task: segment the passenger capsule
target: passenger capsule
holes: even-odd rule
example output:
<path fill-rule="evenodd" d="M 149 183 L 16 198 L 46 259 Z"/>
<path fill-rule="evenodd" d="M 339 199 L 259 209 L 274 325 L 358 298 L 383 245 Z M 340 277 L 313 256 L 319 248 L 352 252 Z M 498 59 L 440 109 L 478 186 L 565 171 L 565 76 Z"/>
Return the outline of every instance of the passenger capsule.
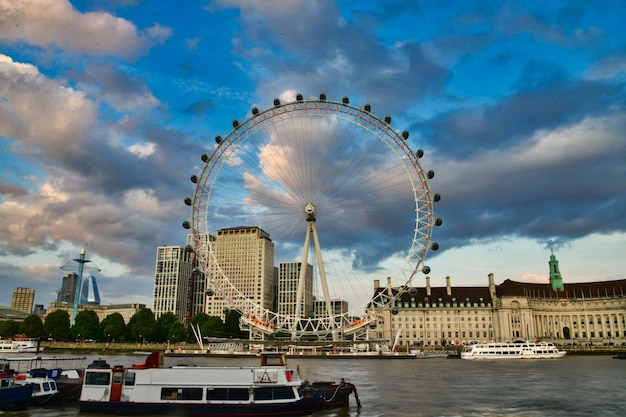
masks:
<path fill-rule="evenodd" d="M 259 113 L 259 109 L 257 107 L 253 107 L 252 109 L 252 113 L 253 115 L 257 115 Z"/>
<path fill-rule="evenodd" d="M 189 221 L 184 221 L 182 224 L 183 228 L 188 229 L 190 229 L 190 225 Z"/>
<path fill-rule="evenodd" d="M 435 226 L 441 226 L 443 224 L 443 220 L 440 218 L 436 218 L 435 223 L 434 221 Z"/>
<path fill-rule="evenodd" d="M 196 175 L 192 175 L 190 178 L 191 182 L 195 184 L 197 184 L 198 180 L 198 177 Z"/>
<path fill-rule="evenodd" d="M 433 242 L 431 245 L 431 249 L 435 251 L 437 251 L 439 248 L 439 244 L 437 242 Z"/>
<path fill-rule="evenodd" d="M 206 295 L 208 296 L 212 296 L 214 295 L 214 291 L 210 288 L 206 289 Z"/>
<path fill-rule="evenodd" d="M 402 132 L 402 137 L 405 141 L 406 140 L 409 138 L 409 132 L 405 130 L 405 131 Z"/>
<path fill-rule="evenodd" d="M 275 98 L 273 102 L 274 106 L 279 106 L 281 104 L 279 99 L 277 98 Z"/>
<path fill-rule="evenodd" d="M 384 120 L 387 125 L 389 125 L 390 124 L 392 120 L 391 116 L 387 115 Z"/>
<path fill-rule="evenodd" d="M 343 103 L 345 104 L 349 104 L 349 98 L 346 96 L 344 96 L 342 100 Z"/>
<path fill-rule="evenodd" d="M 434 171 L 430 170 L 429 170 L 427 174 L 428 179 L 430 179 L 434 178 L 435 174 Z"/>
<path fill-rule="evenodd" d="M 191 198 L 188 197 L 184 199 L 184 203 L 188 206 L 191 206 L 192 202 Z"/>
<path fill-rule="evenodd" d="M 440 194 L 434 194 L 433 199 L 434 202 L 438 202 L 442 199 L 441 198 Z"/>
<path fill-rule="evenodd" d="M 206 163 L 209 159 L 209 156 L 206 154 L 202 154 L 201 156 L 201 160 Z"/>
<path fill-rule="evenodd" d="M 233 120 L 232 124 L 235 129 L 239 127 L 239 122 L 237 120 Z"/>
<path fill-rule="evenodd" d="M 431 271 L 430 267 L 426 266 L 424 266 L 422 270 L 423 273 L 425 274 L 429 274 Z"/>
<path fill-rule="evenodd" d="M 371 110 L 371 105 L 369 104 L 365 104 L 364 109 L 365 111 L 369 113 Z"/>
<path fill-rule="evenodd" d="M 299 101 L 303 101 L 303 97 L 301 93 L 300 95 L 299 92 L 296 97 L 296 100 Z"/>
<path fill-rule="evenodd" d="M 215 140 L 218 145 L 222 143 L 223 140 L 221 136 L 220 137 L 219 135 L 215 137 Z"/>
<path fill-rule="evenodd" d="M 397 315 L 399 312 L 399 311 L 398 307 L 394 306 L 391 310 L 391 312 L 393 315 Z"/>
<path fill-rule="evenodd" d="M 418 158 L 422 158 L 424 154 L 424 151 L 422 149 L 418 149 L 415 153 L 416 157 Z"/>
<path fill-rule="evenodd" d="M 325 93 L 321 93 L 319 97 L 320 100 L 322 101 L 326 101 L 326 97 Z"/>

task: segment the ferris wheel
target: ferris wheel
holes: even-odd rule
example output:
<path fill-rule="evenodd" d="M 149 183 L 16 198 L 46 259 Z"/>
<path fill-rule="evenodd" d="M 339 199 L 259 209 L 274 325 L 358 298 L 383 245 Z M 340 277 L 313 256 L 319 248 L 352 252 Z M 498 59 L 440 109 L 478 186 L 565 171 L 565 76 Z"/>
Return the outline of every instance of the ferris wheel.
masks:
<path fill-rule="evenodd" d="M 191 221 L 184 221 L 183 227 L 190 229 L 199 272 L 206 277 L 208 294 L 225 301 L 227 307 L 240 311 L 242 325 L 259 335 L 288 334 L 295 340 L 308 335 L 338 339 L 348 335 L 360 335 L 377 322 L 377 312 L 386 309 L 396 313 L 400 296 L 407 291 L 415 291 L 413 280 L 418 271 L 428 275 L 430 268 L 423 263 L 428 249 L 437 250 L 438 244 L 431 241 L 432 228 L 442 223 L 433 213 L 433 203 L 439 200 L 439 195 L 431 193 L 428 183 L 435 173 L 423 169 L 420 163 L 424 151 L 411 149 L 407 142 L 409 132 L 399 133 L 391 127 L 391 117 L 378 118 L 367 104 L 361 108 L 351 105 L 347 96 L 340 102 L 328 100 L 323 93 L 316 99 L 304 99 L 299 93 L 294 101 L 285 103 L 275 99 L 272 107 L 262 110 L 253 107 L 251 116 L 242 122 L 233 121 L 233 128 L 225 137 L 217 136 L 215 147 L 201 158 L 203 165 L 198 175 L 190 177 L 196 188 L 193 197 L 184 200 L 191 209 Z M 218 256 L 218 240 L 206 236 L 216 236 L 217 231 L 238 226 L 256 226 L 271 236 L 275 263 L 296 263 L 300 269 L 291 275 L 289 285 L 278 290 L 283 302 L 279 309 L 264 305 L 235 283 L 223 259 Z M 385 291 L 375 291 L 376 284 L 382 281 Z"/>

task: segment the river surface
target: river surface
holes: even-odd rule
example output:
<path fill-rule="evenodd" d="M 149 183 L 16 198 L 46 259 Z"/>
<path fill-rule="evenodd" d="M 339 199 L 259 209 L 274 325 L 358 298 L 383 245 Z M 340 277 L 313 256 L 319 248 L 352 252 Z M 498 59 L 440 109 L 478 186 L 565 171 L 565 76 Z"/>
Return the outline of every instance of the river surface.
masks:
<path fill-rule="evenodd" d="M 351 395 L 349 408 L 316 412 L 312 417 L 372 417 L 395 416 L 430 417 L 561 417 L 593 416 L 598 417 L 626 417 L 626 360 L 616 360 L 609 356 L 570 356 L 556 360 L 470 361 L 441 358 L 421 359 L 306 359 L 291 357 L 287 361 L 291 368 L 299 366 L 302 377 L 310 381 L 338 381 L 342 378 L 356 386 L 361 408 L 357 407 L 355 398 Z M 47 408 L 34 408 L 21 412 L 3 413 L 5 417 L 96 417 L 87 413 L 80 413 L 76 405 Z M 224 366 L 256 365 L 259 358 L 166 358 L 166 366 L 178 364 Z M 87 355 L 89 361 L 101 357 L 111 365 L 127 366 L 143 361 L 145 356 L 123 355 Z"/>

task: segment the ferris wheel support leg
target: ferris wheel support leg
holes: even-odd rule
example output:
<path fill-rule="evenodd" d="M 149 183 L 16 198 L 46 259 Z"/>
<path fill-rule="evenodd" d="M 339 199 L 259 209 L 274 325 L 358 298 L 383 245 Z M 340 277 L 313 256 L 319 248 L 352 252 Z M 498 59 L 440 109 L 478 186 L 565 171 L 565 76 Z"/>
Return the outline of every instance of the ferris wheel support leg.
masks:
<path fill-rule="evenodd" d="M 325 302 L 329 318 L 333 317 L 331 301 L 328 289 L 324 266 L 322 259 L 322 255 L 318 237 L 315 225 L 313 222 L 310 222 L 310 227 L 312 230 L 314 240 L 314 244 L 317 258 L 317 262 L 320 275 L 320 278 L 325 299 Z"/>
<path fill-rule="evenodd" d="M 310 243 L 310 236 L 312 232 L 312 222 L 309 222 L 306 235 L 305 240 L 301 264 L 297 291 L 296 296 L 295 317 L 294 323 L 292 329 L 292 333 L 291 337 L 293 341 L 297 339 L 297 329 L 301 315 L 301 307 L 303 296 L 305 289 L 306 270 L 307 270 L 306 266 L 308 263 L 308 255 Z"/>

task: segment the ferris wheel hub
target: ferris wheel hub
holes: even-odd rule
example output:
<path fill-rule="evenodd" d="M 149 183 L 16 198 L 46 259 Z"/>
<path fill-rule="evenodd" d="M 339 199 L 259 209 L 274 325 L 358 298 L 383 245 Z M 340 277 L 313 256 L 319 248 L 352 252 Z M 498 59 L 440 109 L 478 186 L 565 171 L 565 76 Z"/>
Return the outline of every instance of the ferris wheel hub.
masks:
<path fill-rule="evenodd" d="M 316 210 L 314 205 L 310 203 L 306 205 L 304 209 L 305 213 L 307 216 L 307 221 L 315 221 L 316 219 Z"/>

